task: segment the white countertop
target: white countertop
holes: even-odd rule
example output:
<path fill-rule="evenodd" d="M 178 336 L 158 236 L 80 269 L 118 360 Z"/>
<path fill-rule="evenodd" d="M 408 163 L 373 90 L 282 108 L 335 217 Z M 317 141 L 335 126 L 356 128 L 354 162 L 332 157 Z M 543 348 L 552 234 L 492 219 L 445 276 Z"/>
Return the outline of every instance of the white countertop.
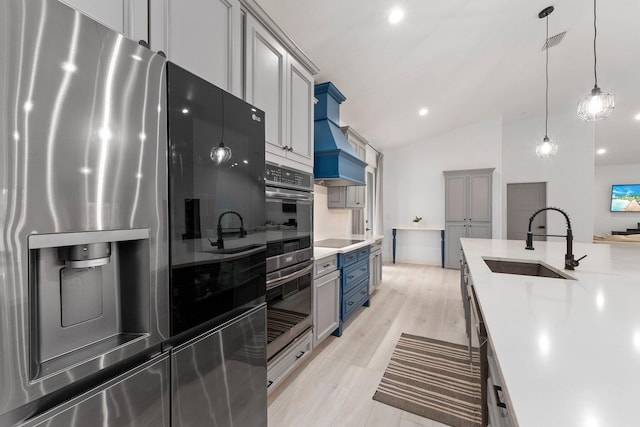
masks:
<path fill-rule="evenodd" d="M 524 241 L 461 239 L 465 255 L 492 346 L 495 351 L 515 415 L 521 427 L 558 426 L 627 426 L 640 424 L 637 406 L 640 396 L 640 248 L 614 245 L 574 243 L 574 257 L 587 256 L 574 271 L 562 270 L 578 280 L 567 280 L 492 273 L 483 260 L 483 256 L 517 259 L 539 260 L 563 270 L 566 244 L 562 242 L 534 242 L 535 251 L 524 250 Z"/>
<path fill-rule="evenodd" d="M 314 257 L 316 260 L 342 253 L 346 253 L 374 243 L 378 240 L 383 239 L 383 235 L 363 235 L 352 234 L 348 235 L 332 237 L 330 238 L 343 239 L 362 239 L 364 241 L 341 248 L 330 248 L 314 246 Z"/>

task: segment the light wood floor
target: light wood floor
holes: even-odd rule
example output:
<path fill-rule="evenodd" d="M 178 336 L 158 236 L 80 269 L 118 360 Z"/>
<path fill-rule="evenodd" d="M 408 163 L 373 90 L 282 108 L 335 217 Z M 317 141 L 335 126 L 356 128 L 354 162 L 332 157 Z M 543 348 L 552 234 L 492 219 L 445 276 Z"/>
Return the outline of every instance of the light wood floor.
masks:
<path fill-rule="evenodd" d="M 372 296 L 370 308 L 362 308 L 348 323 L 341 338 L 331 336 L 316 348 L 304 363 L 295 371 L 269 396 L 268 413 L 269 427 L 308 426 L 338 426 L 343 427 L 376 426 L 391 427 L 444 426 L 436 422 L 375 401 L 372 398 L 401 333 L 408 333 L 462 344 L 466 344 L 463 312 L 459 287 L 459 271 L 430 266 L 398 264 L 383 266 L 383 280 L 379 288 Z"/>

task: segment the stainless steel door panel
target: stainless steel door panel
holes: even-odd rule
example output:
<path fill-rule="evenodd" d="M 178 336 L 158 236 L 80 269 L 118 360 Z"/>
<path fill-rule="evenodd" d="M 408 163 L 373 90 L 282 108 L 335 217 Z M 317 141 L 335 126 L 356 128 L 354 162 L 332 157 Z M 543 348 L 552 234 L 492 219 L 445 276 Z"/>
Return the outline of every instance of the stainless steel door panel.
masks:
<path fill-rule="evenodd" d="M 231 322 L 220 329 L 205 334 L 172 350 L 172 425 L 184 427 L 192 426 L 197 427 L 208 425 L 215 426 L 253 426 L 258 427 L 267 425 L 266 313 L 266 305 L 262 305 Z"/>
<path fill-rule="evenodd" d="M 55 427 L 83 427 L 97 424 L 104 426 L 121 427 L 125 426 L 138 427 L 161 427 L 170 425 L 169 353 L 166 353 L 91 390 L 20 425 L 20 427 L 34 427 L 38 426 Z"/>
<path fill-rule="evenodd" d="M 116 357 L 99 359 L 76 365 L 71 370 L 29 382 L 30 333 L 27 235 L 123 229 L 150 229 L 150 263 L 150 335 L 144 339 L 147 347 L 168 336 L 167 246 L 166 131 L 165 93 L 165 59 L 54 0 L 25 1 L 6 0 L 0 3 L 0 144 L 0 352 L 0 421 L 13 410 L 118 361 Z"/>

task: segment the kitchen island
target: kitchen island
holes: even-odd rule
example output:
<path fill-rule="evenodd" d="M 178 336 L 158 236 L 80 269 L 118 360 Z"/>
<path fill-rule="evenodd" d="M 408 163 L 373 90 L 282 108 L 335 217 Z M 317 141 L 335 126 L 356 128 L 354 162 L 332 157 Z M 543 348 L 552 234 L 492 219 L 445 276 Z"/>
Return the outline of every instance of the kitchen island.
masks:
<path fill-rule="evenodd" d="M 640 310 L 637 303 L 640 298 L 640 248 L 600 244 L 573 244 L 576 257 L 587 256 L 574 271 L 563 270 L 566 242 L 534 242 L 535 251 L 524 250 L 524 241 L 476 239 L 460 239 L 481 314 L 484 320 L 493 357 L 503 380 L 503 398 L 513 420 L 520 426 L 625 426 L 638 424 L 637 403 L 640 392 Z M 496 273 L 492 273 L 484 261 L 485 257 L 540 261 L 571 276 L 574 280 Z"/>

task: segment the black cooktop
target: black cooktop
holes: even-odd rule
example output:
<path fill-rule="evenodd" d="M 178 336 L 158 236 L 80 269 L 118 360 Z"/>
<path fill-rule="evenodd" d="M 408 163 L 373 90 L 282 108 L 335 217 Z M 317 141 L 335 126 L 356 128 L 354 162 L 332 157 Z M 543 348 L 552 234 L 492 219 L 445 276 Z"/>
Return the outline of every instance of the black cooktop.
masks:
<path fill-rule="evenodd" d="M 314 247 L 340 248 L 345 247 L 354 244 L 359 243 L 365 240 L 351 239 L 327 239 L 323 240 L 314 242 Z"/>

